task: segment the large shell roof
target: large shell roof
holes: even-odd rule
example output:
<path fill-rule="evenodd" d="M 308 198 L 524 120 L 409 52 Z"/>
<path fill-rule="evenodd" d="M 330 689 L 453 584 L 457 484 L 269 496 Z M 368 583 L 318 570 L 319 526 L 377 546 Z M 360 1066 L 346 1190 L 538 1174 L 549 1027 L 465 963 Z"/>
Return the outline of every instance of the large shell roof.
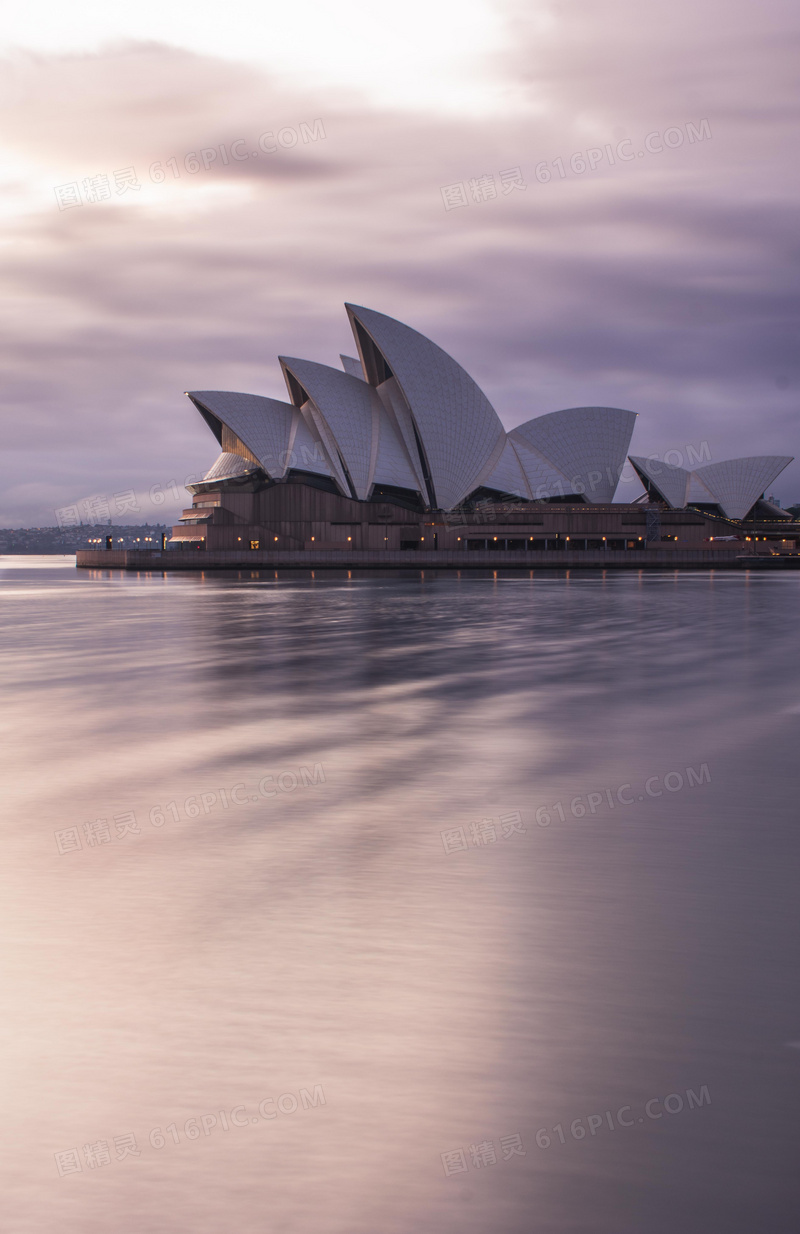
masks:
<path fill-rule="evenodd" d="M 235 466 L 229 455 L 260 465 L 272 480 L 282 481 L 292 469 L 330 477 L 343 495 L 367 501 L 375 489 L 395 488 L 416 491 L 427 506 L 450 510 L 481 487 L 534 500 L 582 492 L 589 502 L 611 501 L 634 427 L 635 413 L 613 408 L 575 408 L 534 418 L 507 433 L 490 402 L 464 368 L 432 341 L 403 323 L 368 308 L 346 305 L 359 357 L 341 356 L 342 369 L 303 359 L 280 357 L 291 402 L 249 394 L 220 391 L 191 392 L 190 396 L 219 442 L 226 459 L 213 467 L 209 479 Z"/>
<path fill-rule="evenodd" d="M 475 486 L 475 478 L 485 467 L 504 432 L 502 424 L 487 398 L 466 371 L 434 342 L 399 321 L 368 308 L 346 305 L 350 318 L 364 330 L 395 377 L 409 407 L 425 458 L 436 503 L 446 510 L 466 498 Z M 357 342 L 363 349 L 363 336 L 355 330 Z"/>

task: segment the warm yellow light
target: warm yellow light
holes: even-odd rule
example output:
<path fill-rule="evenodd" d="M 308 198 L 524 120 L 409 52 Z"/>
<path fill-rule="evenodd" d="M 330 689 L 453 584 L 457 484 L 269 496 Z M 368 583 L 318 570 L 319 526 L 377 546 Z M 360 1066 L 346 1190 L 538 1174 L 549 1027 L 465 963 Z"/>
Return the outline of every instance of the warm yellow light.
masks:
<path fill-rule="evenodd" d="M 353 537 L 349 536 L 347 538 L 348 542 L 350 542 L 352 538 Z"/>
<path fill-rule="evenodd" d="M 278 540 L 278 536 L 275 536 L 274 539 L 276 541 Z"/>
<path fill-rule="evenodd" d="M 313 541 L 314 543 L 315 538 L 313 535 L 311 538 L 312 543 Z"/>

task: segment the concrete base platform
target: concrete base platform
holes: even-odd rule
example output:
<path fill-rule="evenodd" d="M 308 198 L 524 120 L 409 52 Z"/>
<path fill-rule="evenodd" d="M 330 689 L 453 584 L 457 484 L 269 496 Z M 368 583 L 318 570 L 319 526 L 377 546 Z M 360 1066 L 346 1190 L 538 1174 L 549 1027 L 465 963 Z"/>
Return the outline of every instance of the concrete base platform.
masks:
<path fill-rule="evenodd" d="M 569 551 L 402 551 L 390 552 L 347 550 L 216 551 L 188 550 L 147 551 L 137 550 L 79 550 L 76 565 L 80 568 L 122 569 L 132 571 L 199 571 L 240 569 L 411 569 L 566 569 L 738 569 L 793 560 L 800 565 L 800 558 L 746 556 L 728 549 L 666 549 L 655 547 L 644 550 L 614 551 L 607 550 Z"/>

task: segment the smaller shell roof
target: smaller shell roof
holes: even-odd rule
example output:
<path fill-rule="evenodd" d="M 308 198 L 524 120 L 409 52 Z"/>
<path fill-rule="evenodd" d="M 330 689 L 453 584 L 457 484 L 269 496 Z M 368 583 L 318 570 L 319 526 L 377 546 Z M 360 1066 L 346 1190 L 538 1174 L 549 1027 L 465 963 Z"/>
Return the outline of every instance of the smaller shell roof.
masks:
<path fill-rule="evenodd" d="M 533 495 L 517 451 L 511 439 L 506 436 L 499 459 L 487 472 L 481 481 L 481 486 L 528 499 Z"/>
<path fill-rule="evenodd" d="M 378 436 L 374 475 L 374 484 L 405 488 L 415 492 L 422 492 L 421 482 L 415 473 L 402 437 L 398 431 L 386 407 L 381 403 L 378 418 Z"/>
<path fill-rule="evenodd" d="M 712 504 L 717 500 L 707 487 L 703 483 L 696 472 L 690 472 L 687 487 L 687 504 Z"/>
<path fill-rule="evenodd" d="M 358 358 L 356 358 L 340 354 L 340 358 L 343 369 L 346 373 L 363 381 L 365 380 L 361 362 Z"/>
<path fill-rule="evenodd" d="M 572 491 L 571 484 L 567 477 L 538 451 L 521 438 L 511 433 L 509 437 L 526 478 L 534 500 L 542 500 L 557 496 L 565 496 Z"/>
<path fill-rule="evenodd" d="M 334 471 L 329 461 L 326 450 L 319 438 L 318 431 L 308 423 L 300 410 L 295 409 L 292 434 L 288 462 L 288 470 L 298 470 L 331 477 L 340 485 L 343 493 L 347 496 L 338 468 Z"/>
<path fill-rule="evenodd" d="M 258 469 L 260 465 L 256 464 L 240 455 L 231 453 L 223 452 L 202 479 L 206 481 L 213 480 L 221 480 L 236 477 Z"/>
<path fill-rule="evenodd" d="M 711 493 L 729 518 L 740 519 L 745 516 L 765 490 L 793 459 L 789 456 L 754 456 L 713 463 L 698 469 L 693 473 Z"/>
<path fill-rule="evenodd" d="M 364 381 L 338 369 L 311 361 L 281 356 L 279 360 L 285 373 L 294 377 L 324 420 L 326 426 L 318 425 L 323 440 L 328 445 L 324 428 L 328 428 L 333 440 L 327 448 L 334 450 L 334 462 L 340 462 L 352 481 L 356 497 L 365 500 L 368 496 L 372 480 L 372 443 L 377 427 L 380 401 L 373 388 Z"/>
<path fill-rule="evenodd" d="M 291 405 L 271 398 L 229 391 L 194 391 L 187 394 L 201 412 L 222 446 L 228 453 L 235 442 L 229 442 L 224 431 L 225 427 L 256 458 L 271 479 L 281 479 L 286 473 L 295 410 Z"/>
<path fill-rule="evenodd" d="M 645 476 L 670 507 L 678 509 L 686 507 L 690 474 L 687 470 L 655 458 L 648 458 L 637 456 L 629 456 L 629 460 L 638 473 Z"/>
<path fill-rule="evenodd" d="M 627 454 L 637 414 L 626 409 L 603 407 L 579 407 L 553 412 L 530 420 L 510 431 L 512 439 L 536 450 L 566 477 L 570 492 L 583 493 L 590 502 L 605 504 L 612 501 Z"/>

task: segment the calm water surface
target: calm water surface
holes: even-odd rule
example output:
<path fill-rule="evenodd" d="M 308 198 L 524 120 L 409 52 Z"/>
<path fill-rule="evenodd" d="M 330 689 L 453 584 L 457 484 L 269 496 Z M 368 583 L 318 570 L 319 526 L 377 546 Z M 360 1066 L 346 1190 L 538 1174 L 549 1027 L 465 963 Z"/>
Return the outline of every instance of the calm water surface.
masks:
<path fill-rule="evenodd" d="M 319 1234 L 795 1234 L 800 1227 L 796 1163 L 800 1082 L 800 930 L 797 911 L 800 576 L 726 573 L 480 576 L 136 575 L 76 571 L 69 560 L 4 558 L 0 564 L 4 779 L 2 894 L 3 1223 L 12 1234 L 251 1234 L 293 1230 Z"/>

